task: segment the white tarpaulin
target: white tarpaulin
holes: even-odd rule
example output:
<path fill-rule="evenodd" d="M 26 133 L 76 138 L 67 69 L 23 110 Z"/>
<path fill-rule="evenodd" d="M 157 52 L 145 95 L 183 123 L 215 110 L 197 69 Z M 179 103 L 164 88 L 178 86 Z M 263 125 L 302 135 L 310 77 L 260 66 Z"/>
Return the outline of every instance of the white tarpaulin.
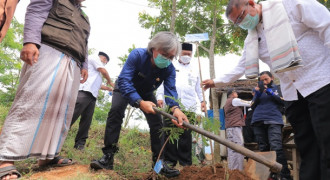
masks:
<path fill-rule="evenodd" d="M 201 41 L 205 41 L 209 40 L 209 38 L 208 33 L 202 33 L 198 34 L 186 34 L 185 39 L 186 42 L 194 42 Z"/>

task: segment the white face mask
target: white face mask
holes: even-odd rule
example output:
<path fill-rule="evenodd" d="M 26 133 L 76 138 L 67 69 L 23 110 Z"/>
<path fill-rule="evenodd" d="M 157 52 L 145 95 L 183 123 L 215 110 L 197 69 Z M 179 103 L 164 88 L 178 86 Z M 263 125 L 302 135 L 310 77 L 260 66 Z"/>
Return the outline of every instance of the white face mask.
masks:
<path fill-rule="evenodd" d="M 186 55 L 185 56 L 181 56 L 180 59 L 182 63 L 186 64 L 190 63 L 191 59 L 191 57 Z"/>

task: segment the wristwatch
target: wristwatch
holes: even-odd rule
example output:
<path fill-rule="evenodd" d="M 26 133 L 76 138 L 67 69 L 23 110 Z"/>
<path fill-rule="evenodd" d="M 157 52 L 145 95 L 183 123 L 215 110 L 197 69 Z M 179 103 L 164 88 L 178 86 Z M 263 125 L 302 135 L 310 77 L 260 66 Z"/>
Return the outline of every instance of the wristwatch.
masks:
<path fill-rule="evenodd" d="M 140 103 L 142 100 L 143 99 L 139 99 L 134 103 L 134 107 L 139 108 L 140 108 Z"/>

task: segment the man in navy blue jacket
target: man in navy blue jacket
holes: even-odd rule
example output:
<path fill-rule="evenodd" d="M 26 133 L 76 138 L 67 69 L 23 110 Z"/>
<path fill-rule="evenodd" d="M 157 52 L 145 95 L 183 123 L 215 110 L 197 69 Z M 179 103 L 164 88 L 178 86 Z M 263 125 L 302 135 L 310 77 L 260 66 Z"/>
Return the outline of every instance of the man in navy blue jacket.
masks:
<path fill-rule="evenodd" d="M 179 53 L 181 49 L 181 45 L 174 34 L 169 32 L 160 32 L 155 35 L 148 45 L 147 49 L 138 48 L 133 50 L 130 54 L 117 80 L 113 94 L 112 101 L 112 106 L 108 115 L 106 126 L 104 141 L 105 147 L 102 148 L 104 154 L 102 158 L 91 163 L 91 168 L 96 169 L 113 169 L 114 154 L 118 151 L 117 145 L 124 116 L 125 110 L 128 104 L 142 110 L 147 120 L 150 130 L 152 157 L 153 162 L 155 163 L 162 147 L 163 141 L 160 130 L 163 126 L 161 117 L 152 108 L 156 103 L 156 99 L 153 92 L 164 82 L 164 92 L 166 96 L 177 98 L 177 94 L 175 84 L 175 69 L 171 62 Z M 169 105 L 174 116 L 178 118 L 179 122 L 172 120 L 177 126 L 182 127 L 182 121 L 188 121 L 186 116 L 181 111 L 177 102 L 167 97 L 164 101 Z M 179 170 L 171 169 L 164 163 L 161 173 L 168 177 L 173 177 L 179 175 Z"/>

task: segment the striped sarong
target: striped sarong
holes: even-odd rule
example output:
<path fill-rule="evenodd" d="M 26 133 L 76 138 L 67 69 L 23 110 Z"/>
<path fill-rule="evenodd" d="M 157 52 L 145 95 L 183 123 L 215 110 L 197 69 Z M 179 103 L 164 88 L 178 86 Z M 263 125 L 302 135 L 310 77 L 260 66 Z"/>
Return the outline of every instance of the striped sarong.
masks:
<path fill-rule="evenodd" d="M 80 82 L 80 69 L 72 58 L 65 55 L 57 50 L 46 45 L 41 45 L 38 62 L 32 66 L 24 64 L 20 77 L 20 83 L 17 90 L 15 99 L 3 126 L 0 138 L 0 161 L 17 161 L 32 157 L 43 160 L 46 159 L 53 159 L 60 151 L 69 129 Z"/>
<path fill-rule="evenodd" d="M 281 0 L 270 0 L 261 2 L 262 6 L 262 14 L 264 26 L 264 31 L 266 39 L 268 50 L 272 64 L 272 70 L 276 73 L 288 71 L 302 66 L 302 59 L 299 52 L 297 44 L 288 16 L 284 7 Z M 245 74 L 247 78 L 256 78 L 259 72 L 258 43 L 258 34 L 256 29 L 252 29 L 254 30 L 249 30 L 246 46 L 247 47 L 246 54 L 246 69 Z"/>

